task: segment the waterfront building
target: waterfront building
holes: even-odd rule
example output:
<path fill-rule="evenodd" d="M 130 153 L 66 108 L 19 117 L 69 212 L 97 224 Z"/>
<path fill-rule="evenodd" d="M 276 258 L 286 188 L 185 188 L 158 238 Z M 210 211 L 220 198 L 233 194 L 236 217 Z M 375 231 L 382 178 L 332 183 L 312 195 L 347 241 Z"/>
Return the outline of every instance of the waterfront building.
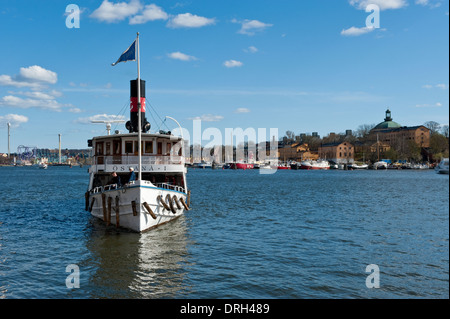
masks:
<path fill-rule="evenodd" d="M 319 157 L 318 153 L 310 150 L 308 143 L 295 143 L 291 145 L 284 145 L 284 147 L 278 147 L 278 159 L 283 162 L 290 161 L 314 160 L 317 160 Z"/>
<path fill-rule="evenodd" d="M 429 156 L 430 140 L 430 129 L 422 125 L 406 127 L 408 126 L 403 126 L 393 120 L 391 112 L 388 108 L 385 114 L 386 115 L 384 121 L 375 126 L 370 132 L 369 137 L 371 144 L 370 150 L 372 154 L 377 153 L 377 158 L 384 153 L 391 150 L 391 154 L 397 154 L 394 156 L 401 158 L 416 159 L 416 160 L 422 157 L 422 160 L 427 160 Z"/>
<path fill-rule="evenodd" d="M 354 163 L 354 147 L 351 143 L 345 142 L 340 143 L 336 142 L 334 143 L 329 143 L 321 145 L 319 148 L 318 154 L 319 158 L 328 160 L 336 163 L 343 164 Z"/>
<path fill-rule="evenodd" d="M 391 111 L 387 109 L 384 121 L 375 126 L 370 132 L 372 139 L 386 144 L 398 151 L 402 151 L 408 146 L 409 142 L 413 142 L 420 147 L 425 149 L 430 147 L 430 129 L 422 125 L 409 127 L 403 126 L 394 121 L 391 115 Z"/>

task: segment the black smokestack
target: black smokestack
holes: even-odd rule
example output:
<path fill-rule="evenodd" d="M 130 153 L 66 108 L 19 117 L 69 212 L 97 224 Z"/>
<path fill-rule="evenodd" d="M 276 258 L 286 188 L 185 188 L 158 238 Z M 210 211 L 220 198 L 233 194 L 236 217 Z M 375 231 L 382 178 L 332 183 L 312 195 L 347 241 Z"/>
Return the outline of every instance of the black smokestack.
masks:
<path fill-rule="evenodd" d="M 138 80 L 130 80 L 130 121 L 126 122 L 126 127 L 130 133 L 138 132 L 138 120 L 139 122 L 138 115 L 138 97 L 137 99 L 138 93 Z M 141 128 L 142 132 L 146 132 L 150 129 L 150 125 L 147 121 L 145 117 L 146 106 L 145 89 L 145 80 L 140 79 L 140 83 L 141 105 Z"/>

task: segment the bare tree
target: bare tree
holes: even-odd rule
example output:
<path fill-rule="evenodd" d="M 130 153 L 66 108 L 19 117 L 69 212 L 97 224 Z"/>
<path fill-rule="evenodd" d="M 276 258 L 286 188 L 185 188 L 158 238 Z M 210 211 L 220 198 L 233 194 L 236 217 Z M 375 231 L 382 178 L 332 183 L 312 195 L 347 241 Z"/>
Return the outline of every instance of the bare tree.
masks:
<path fill-rule="evenodd" d="M 367 137 L 372 129 L 377 125 L 375 124 L 363 124 L 358 127 L 355 133 L 356 133 L 356 137 L 361 138 Z"/>
<path fill-rule="evenodd" d="M 424 126 L 430 129 L 430 134 L 432 135 L 439 132 L 441 125 L 438 123 L 434 121 L 428 121 L 424 123 Z"/>
<path fill-rule="evenodd" d="M 441 129 L 441 131 L 442 135 L 444 135 L 448 140 L 449 136 L 449 125 L 443 125 Z"/>

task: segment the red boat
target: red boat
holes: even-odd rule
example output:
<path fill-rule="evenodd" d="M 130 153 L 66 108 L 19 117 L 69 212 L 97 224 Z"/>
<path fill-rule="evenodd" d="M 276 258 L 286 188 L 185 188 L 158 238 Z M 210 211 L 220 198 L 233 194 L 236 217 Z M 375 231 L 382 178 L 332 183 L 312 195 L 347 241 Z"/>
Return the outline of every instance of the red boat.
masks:
<path fill-rule="evenodd" d="M 248 169 L 252 169 L 254 168 L 254 164 L 242 163 L 231 163 L 231 167 L 229 168 L 234 169 L 241 169 L 245 170 Z"/>

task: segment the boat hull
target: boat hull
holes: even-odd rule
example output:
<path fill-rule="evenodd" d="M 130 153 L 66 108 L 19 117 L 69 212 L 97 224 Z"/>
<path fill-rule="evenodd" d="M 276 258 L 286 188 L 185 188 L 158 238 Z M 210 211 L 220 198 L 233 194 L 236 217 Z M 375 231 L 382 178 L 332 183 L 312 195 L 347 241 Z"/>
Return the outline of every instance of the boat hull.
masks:
<path fill-rule="evenodd" d="M 89 194 L 89 208 L 91 215 L 106 222 L 107 225 L 111 224 L 137 232 L 145 232 L 180 217 L 184 212 L 185 208 L 181 201 L 186 202 L 187 194 L 173 190 L 159 188 L 149 185 L 137 185 L 95 193 Z M 165 208 L 161 200 L 166 204 Z M 151 212 L 146 208 L 150 208 Z M 177 201 L 173 198 L 176 197 Z"/>
<path fill-rule="evenodd" d="M 305 170 L 326 170 L 330 169 L 330 165 L 329 164 L 315 163 L 306 162 L 302 162 L 299 168 Z"/>
<path fill-rule="evenodd" d="M 254 164 L 242 163 L 232 163 L 231 165 L 231 169 L 241 169 L 245 170 L 248 169 L 252 169 L 254 168 Z"/>

